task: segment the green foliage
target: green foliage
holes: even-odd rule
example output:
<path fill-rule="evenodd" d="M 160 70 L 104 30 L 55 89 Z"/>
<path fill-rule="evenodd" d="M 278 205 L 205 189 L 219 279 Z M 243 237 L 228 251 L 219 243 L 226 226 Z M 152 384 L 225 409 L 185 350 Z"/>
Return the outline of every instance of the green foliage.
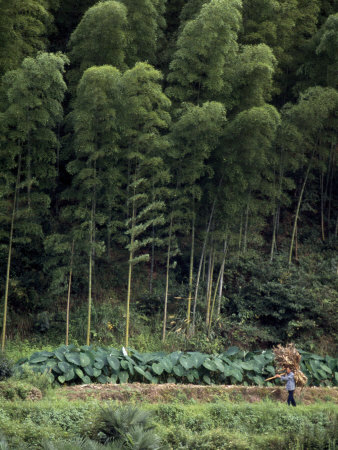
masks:
<path fill-rule="evenodd" d="M 28 56 L 35 56 L 38 51 L 45 50 L 47 43 L 47 32 L 52 20 L 52 16 L 48 10 L 48 3 L 44 0 L 14 0 L 10 2 L 1 0 L 0 5 L 0 39 L 1 43 L 0 52 L 0 76 L 2 76 L 6 71 L 16 69 L 21 63 L 24 58 Z"/>
<path fill-rule="evenodd" d="M 202 100 L 216 100 L 222 91 L 224 83 L 224 72 L 227 61 L 234 57 L 238 47 L 236 40 L 241 21 L 240 11 L 241 3 L 237 1 L 212 0 L 202 6 L 201 10 L 194 20 L 188 21 L 184 27 L 177 41 L 177 48 L 170 66 L 171 71 L 167 79 L 173 86 L 168 88 L 168 95 L 180 101 L 191 101 L 198 104 Z"/>
<path fill-rule="evenodd" d="M 88 384 L 92 382 L 105 383 L 147 382 L 154 383 L 165 383 L 222 384 L 262 385 L 265 378 L 274 375 L 273 358 L 273 351 L 264 351 L 248 352 L 241 350 L 237 347 L 231 347 L 224 353 L 213 355 L 203 354 L 199 352 L 182 352 L 178 351 L 168 354 L 163 352 L 147 353 L 140 353 L 135 350 L 129 349 L 129 355 L 125 355 L 125 351 L 112 348 L 105 349 L 100 347 L 95 350 L 91 347 L 85 346 L 78 348 L 72 345 L 67 347 L 63 346 L 52 352 L 35 352 L 31 357 L 17 362 L 18 368 L 28 364 L 34 371 L 42 373 L 49 371 L 48 377 L 50 381 L 62 384 L 69 383 L 81 383 Z M 310 385 L 338 385 L 338 360 L 329 356 L 323 357 L 306 352 L 302 352 L 303 358 L 301 368 L 308 377 Z"/>
<path fill-rule="evenodd" d="M 30 383 L 30 380 L 18 381 L 12 378 L 5 381 L 0 381 L 0 398 L 13 401 L 18 400 L 23 400 L 28 399 L 32 392 L 36 386 Z"/>
<path fill-rule="evenodd" d="M 69 76 L 71 89 L 75 92 L 76 86 L 85 70 L 93 66 L 98 66 L 108 64 L 115 66 L 119 69 L 125 68 L 125 51 L 127 43 L 127 9 L 121 2 L 113 1 L 99 2 L 87 10 L 76 28 L 73 32 L 70 38 L 69 43 L 70 50 L 69 55 L 72 66 Z"/>
<path fill-rule="evenodd" d="M 160 405 L 156 407 L 156 412 L 159 418 L 161 433 L 171 447 L 178 448 L 232 449 L 236 448 L 240 449 L 303 448 L 311 448 L 311 441 L 316 445 L 312 448 L 330 448 L 329 446 L 334 444 L 337 434 L 335 429 L 337 422 L 337 408 L 333 405 L 323 409 L 318 405 L 302 407 L 298 405 L 295 411 L 283 405 L 277 405 L 268 401 L 257 404 L 250 404 L 243 402 L 236 404 L 221 402 L 209 405 Z M 309 435 L 305 436 L 308 429 Z"/>
<path fill-rule="evenodd" d="M 113 443 L 122 448 L 128 448 L 132 449 L 141 448 L 147 450 L 155 450 L 161 448 L 160 439 L 154 431 L 154 426 L 150 420 L 152 416 L 149 411 L 145 411 L 133 406 L 124 406 L 116 408 L 109 406 L 102 408 L 96 420 L 96 424 L 91 432 L 94 438 L 106 444 Z"/>
<path fill-rule="evenodd" d="M 1 381 L 12 376 L 13 372 L 13 363 L 4 353 L 0 353 L 0 381 Z"/>
<path fill-rule="evenodd" d="M 51 384 L 52 380 L 48 370 L 41 372 L 34 371 L 28 364 L 24 364 L 16 371 L 15 371 L 13 379 L 25 383 L 27 383 L 39 389 L 43 395 L 47 394 L 51 388 Z"/>
<path fill-rule="evenodd" d="M 238 402 L 234 403 L 221 401 L 215 403 L 181 404 L 177 402 L 166 404 L 144 404 L 144 410 L 152 412 L 155 424 L 154 432 L 160 436 L 164 446 L 186 449 L 196 448 L 215 449 L 228 449 L 239 448 L 243 449 L 300 448 L 311 448 L 311 442 L 318 448 L 332 448 L 337 437 L 337 406 L 331 403 L 318 403 L 311 405 L 297 405 L 297 408 L 289 408 L 285 405 L 264 401 L 257 403 Z M 100 404 L 91 400 L 71 402 L 57 399 L 47 399 L 39 402 L 23 401 L 2 403 L 0 409 L 0 426 L 2 430 L 2 445 L 6 445 L 10 448 L 28 449 L 37 447 L 52 450 L 75 450 L 131 448 L 159 448 L 159 446 L 142 446 L 135 441 L 130 441 L 129 446 L 113 443 L 104 445 L 84 437 L 95 430 L 94 423 L 101 413 Z M 111 405 L 112 411 L 119 409 Z"/>
<path fill-rule="evenodd" d="M 165 25 L 165 21 L 163 15 L 165 7 L 165 0 L 121 0 L 127 9 L 128 31 L 128 45 L 126 51 L 126 61 L 129 67 L 133 67 L 136 62 L 141 61 L 148 62 L 151 64 L 156 64 L 156 55 Z"/>
<path fill-rule="evenodd" d="M 240 337 L 246 326 L 255 326 L 259 337 L 259 330 L 263 331 L 263 326 L 270 335 L 270 345 L 290 339 L 305 345 L 307 350 L 311 350 L 310 344 L 314 337 L 318 339 L 325 329 L 327 335 L 334 337 L 338 318 L 334 310 L 335 299 L 337 295 L 335 287 L 335 274 L 331 267 L 333 261 L 329 258 L 316 261 L 315 266 L 313 261 L 309 260 L 308 265 L 287 271 L 282 260 L 278 260 L 273 264 L 267 262 L 263 264 L 255 258 L 243 258 L 237 261 L 228 262 L 226 266 L 225 275 L 227 281 L 225 295 L 227 299 L 223 310 L 233 323 L 233 333 L 237 329 Z M 224 323 L 224 334 L 230 333 L 231 325 Z"/>

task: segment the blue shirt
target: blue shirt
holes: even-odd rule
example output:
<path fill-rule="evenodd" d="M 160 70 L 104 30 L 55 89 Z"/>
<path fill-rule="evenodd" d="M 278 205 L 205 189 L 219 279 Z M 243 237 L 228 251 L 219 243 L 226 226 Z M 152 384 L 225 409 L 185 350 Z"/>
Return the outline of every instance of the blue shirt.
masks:
<path fill-rule="evenodd" d="M 295 386 L 294 373 L 292 372 L 289 373 L 284 376 L 281 376 L 281 380 L 286 381 L 287 381 L 286 386 L 286 390 L 290 391 L 294 391 L 295 390 Z"/>

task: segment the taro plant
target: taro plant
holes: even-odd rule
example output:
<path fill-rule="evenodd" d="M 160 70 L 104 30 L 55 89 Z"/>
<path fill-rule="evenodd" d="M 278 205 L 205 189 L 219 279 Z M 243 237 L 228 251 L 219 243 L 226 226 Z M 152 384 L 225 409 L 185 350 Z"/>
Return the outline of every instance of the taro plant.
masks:
<path fill-rule="evenodd" d="M 265 379 L 275 374 L 275 369 L 273 364 L 274 356 L 272 350 L 264 351 L 247 352 L 236 347 L 231 347 L 223 353 L 211 355 L 195 352 L 184 352 L 178 351 L 168 354 L 163 352 L 141 353 L 129 348 L 128 355 L 125 351 L 112 348 L 95 348 L 87 346 L 77 347 L 71 345 L 61 347 L 52 352 L 44 351 L 34 353 L 29 359 L 25 358 L 18 361 L 17 368 L 22 371 L 25 364 L 29 365 L 33 371 L 40 373 L 46 373 L 50 381 L 61 384 L 118 383 L 136 382 L 163 383 L 223 384 L 264 385 Z M 308 377 L 309 385 L 322 386 L 338 386 L 338 359 L 327 356 L 323 357 L 306 352 L 301 352 L 302 356 L 301 369 Z"/>

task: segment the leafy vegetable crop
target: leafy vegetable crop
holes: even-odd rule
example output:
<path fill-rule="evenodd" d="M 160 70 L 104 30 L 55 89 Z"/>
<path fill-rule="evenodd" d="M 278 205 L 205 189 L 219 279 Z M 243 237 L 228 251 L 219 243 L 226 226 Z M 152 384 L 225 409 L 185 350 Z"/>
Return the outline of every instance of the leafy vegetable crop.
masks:
<path fill-rule="evenodd" d="M 223 353 L 215 355 L 204 354 L 197 352 L 185 352 L 178 351 L 168 354 L 163 352 L 149 353 L 140 353 L 132 349 L 128 349 L 128 355 L 124 349 L 120 350 L 113 348 L 95 348 L 88 346 L 77 347 L 71 345 L 61 347 L 52 352 L 44 351 L 34 353 L 30 357 L 19 360 L 16 366 L 19 370 L 25 364 L 29 364 L 35 372 L 48 372 L 51 382 L 72 384 L 141 382 L 160 383 L 226 384 L 263 385 L 265 379 L 275 374 L 275 369 L 273 364 L 274 356 L 272 350 L 265 351 L 247 352 L 235 347 L 231 347 Z M 301 369 L 308 377 L 308 385 L 338 386 L 338 359 L 327 356 L 323 357 L 306 352 L 300 351 L 302 356 Z"/>

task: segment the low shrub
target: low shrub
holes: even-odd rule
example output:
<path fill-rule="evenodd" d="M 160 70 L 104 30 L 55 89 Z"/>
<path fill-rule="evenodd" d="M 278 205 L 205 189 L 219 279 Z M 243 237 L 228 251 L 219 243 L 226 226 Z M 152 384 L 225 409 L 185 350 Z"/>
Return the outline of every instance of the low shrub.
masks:
<path fill-rule="evenodd" d="M 104 444 L 108 444 L 112 443 L 119 445 L 123 448 L 151 450 L 155 450 L 160 448 L 161 444 L 160 438 L 154 431 L 154 426 L 151 420 L 152 415 L 149 411 L 145 411 L 133 406 L 125 406 L 115 408 L 111 406 L 107 406 L 101 409 L 98 416 L 92 432 L 92 437 Z"/>
<path fill-rule="evenodd" d="M 13 372 L 13 364 L 12 360 L 8 358 L 5 354 L 0 352 L 0 381 L 1 381 L 12 376 Z"/>
<path fill-rule="evenodd" d="M 11 379 L 4 381 L 0 382 L 0 399 L 11 400 L 25 400 L 29 398 L 32 399 L 37 399 L 42 397 L 41 392 L 37 388 L 26 382 L 16 381 Z"/>
<path fill-rule="evenodd" d="M 14 379 L 23 381 L 32 385 L 39 389 L 45 396 L 51 388 L 53 379 L 51 377 L 49 371 L 45 371 L 41 373 L 40 371 L 34 371 L 32 367 L 31 368 L 28 364 L 24 364 L 18 367 L 17 367 L 14 373 Z"/>

